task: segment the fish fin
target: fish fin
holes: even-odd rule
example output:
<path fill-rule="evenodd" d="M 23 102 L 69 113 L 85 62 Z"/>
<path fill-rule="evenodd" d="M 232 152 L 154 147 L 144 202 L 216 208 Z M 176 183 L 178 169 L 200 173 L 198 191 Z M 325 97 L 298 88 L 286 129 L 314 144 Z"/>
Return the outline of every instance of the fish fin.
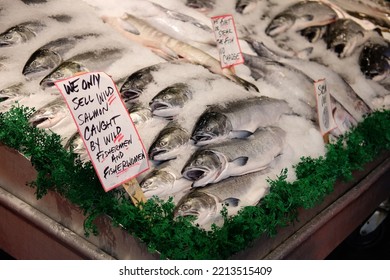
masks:
<path fill-rule="evenodd" d="M 237 207 L 239 205 L 240 199 L 235 198 L 231 197 L 226 199 L 221 203 L 225 206 L 230 207 Z"/>
<path fill-rule="evenodd" d="M 246 165 L 246 162 L 247 164 L 249 158 L 244 156 L 240 157 L 239 157 L 235 159 L 232 161 L 230 162 L 233 164 L 237 166 L 242 166 Z"/>
<path fill-rule="evenodd" d="M 123 17 L 119 19 L 119 24 L 122 29 L 126 31 L 136 35 L 140 35 L 140 31 L 133 25 L 125 21 L 125 16 L 123 16 Z"/>
<path fill-rule="evenodd" d="M 231 131 L 229 135 L 232 138 L 238 138 L 242 139 L 243 138 L 247 138 L 253 134 L 253 132 L 245 130 L 234 130 L 236 131 Z"/>

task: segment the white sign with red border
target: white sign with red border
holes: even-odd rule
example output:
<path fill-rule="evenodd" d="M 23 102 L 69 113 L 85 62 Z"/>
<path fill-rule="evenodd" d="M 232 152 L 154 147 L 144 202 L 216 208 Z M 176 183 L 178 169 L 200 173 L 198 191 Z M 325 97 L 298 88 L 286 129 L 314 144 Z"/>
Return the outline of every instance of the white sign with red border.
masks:
<path fill-rule="evenodd" d="M 220 16 L 215 16 L 211 18 L 216 41 L 217 43 L 221 65 L 222 68 L 232 67 L 232 66 L 244 63 L 244 61 L 238 39 L 235 25 L 234 20 L 232 15 L 222 15 Z"/>
<path fill-rule="evenodd" d="M 121 99 L 115 84 L 109 75 L 103 72 L 91 72 L 89 73 L 84 73 L 62 80 L 56 82 L 55 85 L 64 97 L 81 136 L 95 170 L 103 187 L 106 192 L 126 182 L 149 169 L 149 163 L 145 148 L 135 127 Z"/>
<path fill-rule="evenodd" d="M 333 129 L 337 127 L 333 117 L 329 90 L 326 83 L 326 79 L 322 79 L 314 82 L 315 92 L 317 104 L 317 108 L 319 124 L 322 135 L 324 135 Z"/>

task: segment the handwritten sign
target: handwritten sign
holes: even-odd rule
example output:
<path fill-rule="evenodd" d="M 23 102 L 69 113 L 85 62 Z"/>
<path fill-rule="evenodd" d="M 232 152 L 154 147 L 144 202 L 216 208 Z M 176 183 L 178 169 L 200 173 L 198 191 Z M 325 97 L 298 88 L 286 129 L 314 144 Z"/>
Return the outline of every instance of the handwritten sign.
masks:
<path fill-rule="evenodd" d="M 58 81 L 55 84 L 65 99 L 82 138 L 91 160 L 101 182 L 103 187 L 106 192 L 126 182 L 150 168 L 146 151 L 135 127 L 120 97 L 117 89 L 113 81 L 110 76 L 103 72 L 92 72 L 82 74 L 66 79 Z"/>
<path fill-rule="evenodd" d="M 224 15 L 220 16 L 216 16 L 211 18 L 214 32 L 220 57 L 221 67 L 225 68 L 244 63 L 244 61 L 238 39 L 233 17 L 232 15 Z"/>
<path fill-rule="evenodd" d="M 317 108 L 319 124 L 322 135 L 326 134 L 333 129 L 337 127 L 333 119 L 331 103 L 330 99 L 330 95 L 325 78 L 314 82 L 316 98 L 317 102 Z"/>

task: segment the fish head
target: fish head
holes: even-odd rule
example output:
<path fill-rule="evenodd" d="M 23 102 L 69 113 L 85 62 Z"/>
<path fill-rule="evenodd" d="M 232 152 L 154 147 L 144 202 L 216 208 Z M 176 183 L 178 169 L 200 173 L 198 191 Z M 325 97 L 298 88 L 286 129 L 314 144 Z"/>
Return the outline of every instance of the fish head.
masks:
<path fill-rule="evenodd" d="M 3 89 L 1 90 L 0 91 L 0 102 L 2 102 L 8 100 L 8 99 L 16 97 L 22 93 L 21 90 L 22 92 L 23 83 L 18 83 Z"/>
<path fill-rule="evenodd" d="M 7 47 L 25 42 L 30 36 L 31 31 L 27 32 L 26 28 L 22 26 L 15 26 L 0 34 L 0 47 Z"/>
<path fill-rule="evenodd" d="M 180 216 L 184 217 L 188 216 L 192 216 L 196 218 L 194 223 L 204 224 L 208 222 L 211 218 L 217 214 L 217 202 L 215 198 L 207 193 L 194 191 L 195 192 L 190 193 L 182 198 L 178 203 L 174 211 L 174 219 Z"/>
<path fill-rule="evenodd" d="M 382 80 L 386 80 L 390 75 L 390 45 L 372 44 L 367 44 L 363 49 L 360 54 L 359 59 L 359 63 L 361 71 L 367 78 L 379 82 Z"/>
<path fill-rule="evenodd" d="M 55 52 L 52 51 L 47 49 L 39 49 L 32 54 L 25 64 L 22 72 L 24 76 L 31 77 L 42 72 L 46 72 L 58 66 L 62 61 L 62 59 L 60 55 Z"/>
<path fill-rule="evenodd" d="M 169 193 L 169 189 L 170 191 L 174 186 L 176 179 L 176 177 L 172 173 L 167 171 L 163 169 L 159 170 L 155 170 L 152 172 L 142 180 L 140 184 L 141 188 L 145 195 L 145 196 L 149 198 L 155 195 L 158 196 L 164 195 L 165 193 Z"/>
<path fill-rule="evenodd" d="M 281 14 L 283 15 L 276 16 L 270 23 L 267 27 L 265 31 L 265 33 L 269 36 L 273 37 L 288 30 L 289 29 L 294 25 L 295 21 L 295 16 L 288 14 Z"/>
<path fill-rule="evenodd" d="M 188 133 L 184 130 L 180 128 L 174 128 L 168 129 L 163 130 L 161 134 L 160 133 L 155 141 L 154 141 L 149 150 L 149 158 L 153 160 L 162 161 L 173 159 L 177 157 L 178 151 L 181 147 L 187 143 L 189 139 Z"/>
<path fill-rule="evenodd" d="M 49 88 L 54 86 L 56 81 L 68 78 L 73 76 L 78 73 L 83 72 L 87 72 L 88 70 L 87 68 L 80 64 L 76 62 L 68 61 L 62 63 L 46 76 L 41 80 L 40 85 L 43 89 Z"/>
<path fill-rule="evenodd" d="M 44 107 L 38 110 L 32 114 L 28 121 L 31 126 L 44 129 L 46 128 L 50 128 L 58 123 L 67 116 L 66 107 L 66 106 L 61 100 L 61 103 L 57 103 L 47 106 Z"/>
<path fill-rule="evenodd" d="M 189 99 L 188 94 L 187 88 L 185 84 L 175 84 L 164 89 L 157 94 L 152 100 L 149 104 L 154 115 L 165 117 L 171 117 L 175 116 L 179 114 L 180 110 Z"/>
<path fill-rule="evenodd" d="M 208 150 L 201 150 L 194 153 L 185 165 L 181 173 L 185 178 L 194 182 L 192 186 L 195 187 L 204 186 L 210 183 L 214 182 L 221 172 L 225 164 L 222 161 L 222 159 L 216 152 Z"/>
<path fill-rule="evenodd" d="M 122 98 L 125 100 L 132 100 L 137 98 L 142 94 L 145 89 L 147 85 L 153 81 L 153 77 L 150 72 L 137 71 L 128 77 L 123 84 L 120 89 L 120 93 Z"/>
<path fill-rule="evenodd" d="M 198 120 L 196 124 L 193 132 L 191 138 L 195 143 L 197 145 L 203 145 L 218 141 L 220 139 L 226 137 L 232 131 L 232 127 L 231 123 L 227 117 L 227 116 L 222 113 L 210 111 L 211 112 L 206 112 L 201 115 Z"/>

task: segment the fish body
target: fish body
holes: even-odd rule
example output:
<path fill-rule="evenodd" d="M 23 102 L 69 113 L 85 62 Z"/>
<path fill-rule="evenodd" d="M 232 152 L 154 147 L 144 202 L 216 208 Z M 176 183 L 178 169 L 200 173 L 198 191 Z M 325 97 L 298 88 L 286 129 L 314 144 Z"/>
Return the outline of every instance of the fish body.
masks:
<path fill-rule="evenodd" d="M 44 129 L 50 128 L 57 124 L 62 120 L 68 116 L 69 116 L 69 111 L 66 104 L 65 100 L 61 97 L 54 100 L 38 110 L 32 114 L 28 121 L 31 126 Z"/>
<path fill-rule="evenodd" d="M 164 89 L 157 94 L 151 101 L 149 105 L 152 111 L 153 115 L 170 119 L 175 116 L 179 114 L 181 110 L 188 101 L 192 99 L 192 95 L 193 93 L 191 89 L 187 84 L 183 83 L 176 83 L 169 86 Z"/>
<path fill-rule="evenodd" d="M 316 119 L 316 101 L 315 96 L 313 93 L 313 86 L 314 80 L 301 71 L 287 64 L 266 57 L 243 54 L 246 66 L 250 68 L 252 77 L 256 80 L 262 80 L 273 85 L 277 88 L 281 89 L 282 92 L 285 92 L 283 99 L 287 100 L 294 112 L 307 118 L 307 119 L 314 120 Z"/>
<path fill-rule="evenodd" d="M 221 210 L 226 207 L 229 216 L 234 215 L 245 206 L 255 206 L 266 193 L 268 189 L 268 185 L 266 181 L 261 179 L 260 171 L 241 176 L 229 178 L 221 182 L 217 183 L 201 188 L 197 188 L 191 191 L 180 200 L 174 210 L 174 217 L 183 216 L 194 216 L 195 218 L 194 224 L 196 224 L 206 229 L 210 229 L 212 224 L 220 226 L 223 221 L 221 214 Z"/>
<path fill-rule="evenodd" d="M 324 35 L 324 40 L 327 44 L 327 48 L 337 53 L 340 58 L 343 58 L 349 56 L 354 52 L 356 48 L 362 45 L 367 39 L 366 33 L 365 29 L 356 22 L 350 19 L 338 19 L 338 20 L 328 25 L 327 30 Z"/>
<path fill-rule="evenodd" d="M 25 64 L 22 72 L 26 77 L 30 77 L 47 74 L 50 71 L 59 65 L 64 59 L 64 55 L 68 52 L 74 47 L 78 40 L 85 39 L 89 37 L 97 37 L 97 34 L 86 34 L 84 35 L 79 35 L 61 38 L 52 41 L 42 46 L 35 51 L 29 58 Z"/>
<path fill-rule="evenodd" d="M 188 131 L 187 131 L 175 122 L 172 122 L 162 129 L 154 141 L 149 150 L 149 158 L 153 160 L 162 161 L 170 160 L 176 158 L 183 150 L 188 144 L 190 139 L 190 135 Z"/>
<path fill-rule="evenodd" d="M 319 1 L 301 1 L 290 6 L 286 9 L 274 17 L 270 23 L 267 27 L 265 31 L 266 34 L 273 37 L 278 35 L 284 32 L 289 31 L 295 32 L 313 26 L 319 26 L 329 24 L 337 19 L 337 13 L 327 5 Z"/>
<path fill-rule="evenodd" d="M 0 34 L 0 47 L 8 47 L 20 44 L 28 41 L 35 37 L 36 37 L 37 33 L 42 30 L 45 25 L 38 21 L 31 21 L 29 22 L 25 22 L 14 26 L 8 29 Z"/>
<path fill-rule="evenodd" d="M 364 116 L 370 113 L 371 109 L 365 102 L 345 80 L 339 75 L 328 67 L 315 62 L 279 56 L 268 49 L 264 44 L 257 42 L 251 42 L 251 45 L 255 51 L 260 55 L 270 57 L 278 61 L 289 65 L 303 72 L 313 80 L 326 79 L 327 86 L 332 97 L 345 108 L 345 109 L 353 118 L 359 122 L 363 120 Z M 312 71 L 308 71 L 307 69 L 312 69 Z M 319 72 L 321 76 L 317 76 Z"/>
<path fill-rule="evenodd" d="M 188 179 L 194 181 L 193 187 L 201 187 L 209 184 L 218 182 L 232 176 L 237 176 L 265 169 L 272 163 L 275 158 L 281 154 L 285 145 L 285 141 L 286 133 L 281 128 L 275 127 L 260 128 L 250 137 L 243 139 L 234 139 L 220 143 L 208 145 L 197 150 L 191 157 L 184 167 L 182 171 L 183 176 Z"/>
<path fill-rule="evenodd" d="M 103 20 L 115 28 L 125 36 L 148 47 L 167 60 L 177 59 L 180 57 L 194 64 L 202 65 L 214 73 L 222 75 L 244 87 L 245 89 L 250 90 L 259 91 L 257 87 L 251 83 L 239 77 L 229 68 L 221 68 L 220 62 L 212 56 L 201 50 L 186 43 L 176 39 L 156 29 L 143 20 L 127 13 L 125 13 L 120 19 L 111 17 L 103 17 Z"/>
<path fill-rule="evenodd" d="M 90 51 L 76 55 L 63 62 L 55 68 L 47 75 L 41 80 L 40 84 L 43 89 L 49 88 L 54 86 L 55 81 L 71 77 L 78 73 L 83 72 L 102 70 L 110 65 L 117 60 L 122 56 L 122 50 L 115 48 L 107 48 L 94 51 Z"/>
<path fill-rule="evenodd" d="M 210 106 L 198 119 L 192 133 L 191 139 L 199 146 L 234 138 L 246 138 L 255 132 L 258 128 L 273 125 L 278 121 L 282 114 L 291 114 L 292 110 L 286 101 L 263 96 L 261 97 L 254 97 L 246 99 L 229 102 L 221 106 Z"/>

